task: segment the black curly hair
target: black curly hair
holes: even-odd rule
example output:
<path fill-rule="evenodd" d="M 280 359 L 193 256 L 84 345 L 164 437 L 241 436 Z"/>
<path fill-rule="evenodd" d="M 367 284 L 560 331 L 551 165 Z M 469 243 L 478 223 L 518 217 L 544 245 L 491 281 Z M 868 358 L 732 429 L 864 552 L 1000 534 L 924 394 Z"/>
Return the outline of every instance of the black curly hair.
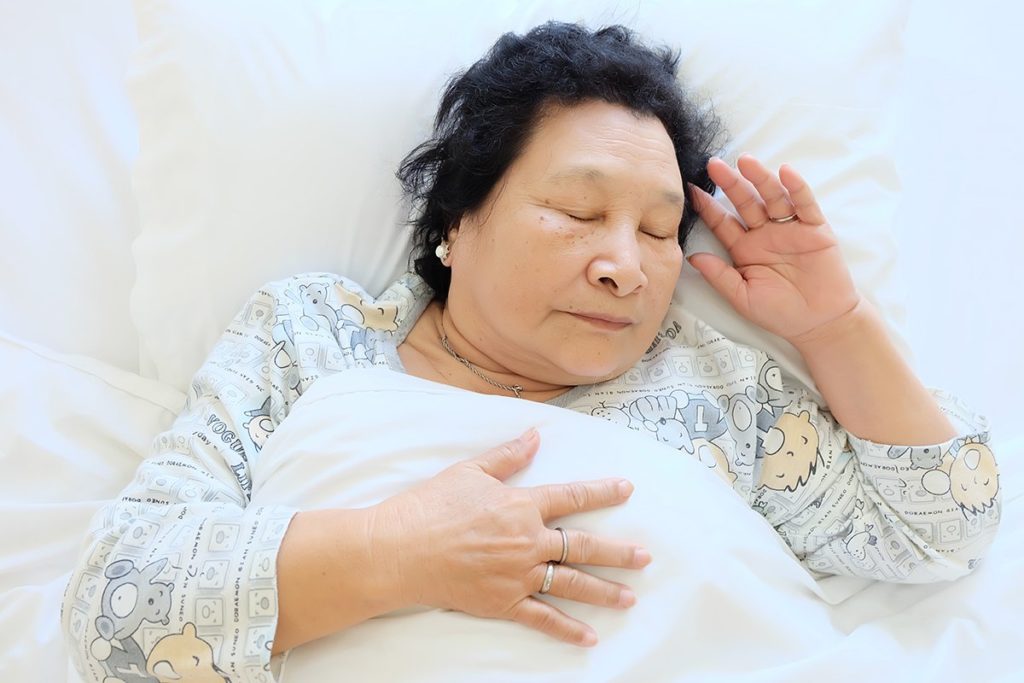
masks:
<path fill-rule="evenodd" d="M 451 273 L 434 254 L 435 248 L 464 215 L 478 209 L 524 147 L 548 105 L 573 105 L 587 100 L 600 100 L 623 106 L 639 114 L 658 117 L 673 143 L 683 182 L 686 203 L 679 230 L 679 243 L 683 247 L 697 217 L 688 182 L 713 194 L 715 186 L 706 172 L 707 161 L 714 152 L 722 125 L 711 109 L 703 111 L 685 96 L 677 76 L 679 52 L 664 47 L 652 50 L 639 42 L 632 30 L 616 24 L 592 31 L 579 24 L 548 22 L 522 35 L 504 33 L 482 59 L 450 79 L 440 100 L 432 137 L 412 150 L 403 160 L 396 175 L 418 211 L 412 221 L 414 270 L 433 288 L 435 301 L 446 301 Z"/>

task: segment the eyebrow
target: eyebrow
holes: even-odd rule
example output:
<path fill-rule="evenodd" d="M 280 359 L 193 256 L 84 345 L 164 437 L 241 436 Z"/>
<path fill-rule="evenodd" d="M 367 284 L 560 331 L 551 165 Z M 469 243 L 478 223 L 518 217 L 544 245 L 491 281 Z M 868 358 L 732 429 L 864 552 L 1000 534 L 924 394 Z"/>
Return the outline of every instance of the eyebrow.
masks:
<path fill-rule="evenodd" d="M 587 166 L 574 166 L 559 171 L 551 175 L 544 182 L 554 184 L 575 180 L 582 180 L 593 183 L 607 180 L 607 174 L 595 167 Z M 672 190 L 663 190 L 661 194 L 665 202 L 684 208 L 685 204 L 684 194 Z"/>

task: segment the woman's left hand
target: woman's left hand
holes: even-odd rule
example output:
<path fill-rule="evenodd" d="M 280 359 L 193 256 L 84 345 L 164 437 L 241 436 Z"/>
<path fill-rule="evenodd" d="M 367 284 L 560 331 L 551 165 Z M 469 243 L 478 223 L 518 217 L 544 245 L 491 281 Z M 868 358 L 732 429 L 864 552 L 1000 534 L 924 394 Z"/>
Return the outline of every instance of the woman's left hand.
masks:
<path fill-rule="evenodd" d="M 763 328 L 797 345 L 799 341 L 817 335 L 858 305 L 860 298 L 831 229 L 806 182 L 789 166 L 783 164 L 777 177 L 752 156 L 742 155 L 737 162 L 739 172 L 720 159 L 712 157 L 707 166 L 710 177 L 724 192 L 738 212 L 742 222 L 705 192 L 691 185 L 699 215 L 731 255 L 734 267 L 710 253 L 696 253 L 687 258 L 703 276 L 741 315 Z M 771 221 L 796 214 L 795 220 L 781 223 Z"/>

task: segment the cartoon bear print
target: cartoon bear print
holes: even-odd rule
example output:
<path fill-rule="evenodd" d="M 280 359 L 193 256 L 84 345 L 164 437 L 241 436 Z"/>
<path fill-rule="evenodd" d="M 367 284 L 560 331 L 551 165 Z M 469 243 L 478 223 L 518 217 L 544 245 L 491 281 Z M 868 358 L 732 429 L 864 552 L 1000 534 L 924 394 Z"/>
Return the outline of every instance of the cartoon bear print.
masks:
<path fill-rule="evenodd" d="M 810 422 L 809 411 L 803 410 L 798 415 L 785 411 L 764 438 L 764 455 L 760 478 L 760 486 L 779 491 L 785 490 L 791 492 L 804 485 L 815 471 L 820 458 L 818 453 L 819 437 L 815 428 Z"/>
<path fill-rule="evenodd" d="M 299 290 L 299 301 L 302 305 L 302 314 L 299 321 L 307 328 L 312 331 L 323 328 L 333 332 L 339 327 L 339 312 L 327 302 L 327 286 L 321 283 L 301 284 Z"/>
<path fill-rule="evenodd" d="M 147 566 L 140 572 L 129 559 L 122 559 L 109 564 L 104 573 L 109 580 L 101 597 L 102 614 L 96 618 L 96 629 L 105 640 L 122 639 L 136 631 L 144 620 L 156 624 L 168 624 L 173 584 L 155 581 L 156 577 L 167 563 L 165 558 Z"/>
<path fill-rule="evenodd" d="M 943 458 L 943 454 L 939 446 L 914 447 L 910 446 L 894 446 L 889 447 L 887 454 L 889 458 L 894 459 L 900 458 L 909 454 L 911 461 L 911 469 L 933 469 L 940 466 Z"/>
<path fill-rule="evenodd" d="M 163 637 L 153 647 L 146 662 L 146 670 L 161 683 L 230 683 L 230 678 L 216 666 L 213 660 L 213 650 L 209 644 L 197 636 L 196 628 L 193 623 L 187 622 L 180 633 L 173 633 Z"/>
<path fill-rule="evenodd" d="M 242 424 L 247 430 L 250 438 L 257 450 L 261 450 L 269 437 L 274 432 L 275 427 L 270 415 L 270 409 L 271 397 L 267 396 L 260 408 L 254 410 L 246 411 L 244 414 L 252 419 Z"/>

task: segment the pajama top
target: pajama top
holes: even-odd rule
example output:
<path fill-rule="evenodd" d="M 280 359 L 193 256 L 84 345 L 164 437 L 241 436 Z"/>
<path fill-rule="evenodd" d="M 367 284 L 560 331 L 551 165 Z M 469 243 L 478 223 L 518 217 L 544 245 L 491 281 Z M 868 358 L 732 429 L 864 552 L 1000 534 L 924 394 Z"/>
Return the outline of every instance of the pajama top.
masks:
<path fill-rule="evenodd" d="M 356 283 L 331 273 L 305 273 L 264 285 L 244 304 L 193 379 L 184 407 L 169 430 L 160 434 L 128 487 L 93 518 L 84 555 L 69 580 L 61 610 L 62 626 L 74 664 L 85 682 L 100 683 L 108 676 L 130 683 L 157 683 L 191 674 L 238 683 L 274 682 L 270 651 L 277 623 L 276 556 L 295 507 L 250 505 L 252 473 L 265 443 L 301 395 L 317 378 L 348 369 L 373 367 L 405 372 L 396 350 L 431 300 L 431 289 L 417 274 L 407 273 L 374 300 Z M 776 529 L 806 569 L 816 577 L 839 574 L 910 583 L 957 579 L 975 568 L 994 535 L 1002 512 L 998 473 L 984 419 L 945 392 L 932 393 L 959 433 L 946 442 L 909 447 L 874 443 L 852 435 L 761 350 L 733 343 L 673 304 L 644 358 L 617 379 L 573 388 L 548 403 L 615 422 L 699 459 L 723 478 Z"/>

